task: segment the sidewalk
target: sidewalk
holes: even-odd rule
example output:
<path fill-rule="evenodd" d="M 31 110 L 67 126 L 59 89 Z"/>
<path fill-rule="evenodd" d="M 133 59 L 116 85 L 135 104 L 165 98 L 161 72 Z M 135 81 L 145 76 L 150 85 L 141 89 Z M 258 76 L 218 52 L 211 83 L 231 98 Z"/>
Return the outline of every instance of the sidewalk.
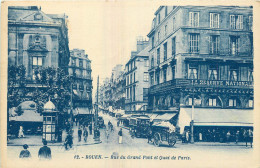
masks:
<path fill-rule="evenodd" d="M 25 144 L 29 145 L 30 146 L 42 146 L 42 136 L 40 135 L 27 135 L 23 138 L 18 138 L 12 139 L 7 142 L 7 146 L 21 146 Z M 84 138 L 82 135 L 81 142 L 78 142 L 78 128 L 77 126 L 73 126 L 73 145 L 78 146 L 89 145 L 98 144 L 101 142 L 95 142 L 95 140 L 93 138 L 93 131 L 91 136 L 89 133 L 88 138 L 86 143 L 84 142 Z M 64 130 L 62 134 L 62 142 L 53 143 L 51 142 L 48 143 L 48 146 L 63 146 L 64 144 L 65 139 L 67 135 L 66 131 Z"/>

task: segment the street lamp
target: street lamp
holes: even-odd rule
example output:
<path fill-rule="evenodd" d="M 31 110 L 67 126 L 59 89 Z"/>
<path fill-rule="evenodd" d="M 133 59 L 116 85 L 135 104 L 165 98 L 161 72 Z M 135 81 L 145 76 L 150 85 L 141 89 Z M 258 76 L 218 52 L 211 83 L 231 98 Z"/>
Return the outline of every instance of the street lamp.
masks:
<path fill-rule="evenodd" d="M 194 90 L 195 90 L 193 87 L 192 101 L 192 107 L 191 120 L 190 124 L 191 130 L 191 139 L 190 143 L 194 143 L 194 109 L 195 111 L 194 107 L 194 103 L 195 105 L 194 100 L 195 100 L 194 95 Z"/>

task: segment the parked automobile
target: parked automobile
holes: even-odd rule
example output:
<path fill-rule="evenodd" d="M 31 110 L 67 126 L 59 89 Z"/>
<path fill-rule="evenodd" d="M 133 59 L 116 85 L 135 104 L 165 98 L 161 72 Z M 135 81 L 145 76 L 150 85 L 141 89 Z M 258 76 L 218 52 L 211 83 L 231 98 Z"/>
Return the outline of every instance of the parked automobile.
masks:
<path fill-rule="evenodd" d="M 160 122 L 162 123 L 158 123 L 151 126 L 152 132 L 153 141 L 154 145 L 159 147 L 160 145 L 165 144 L 169 145 L 171 147 L 175 145 L 179 136 L 179 129 L 175 127 L 168 122 Z"/>

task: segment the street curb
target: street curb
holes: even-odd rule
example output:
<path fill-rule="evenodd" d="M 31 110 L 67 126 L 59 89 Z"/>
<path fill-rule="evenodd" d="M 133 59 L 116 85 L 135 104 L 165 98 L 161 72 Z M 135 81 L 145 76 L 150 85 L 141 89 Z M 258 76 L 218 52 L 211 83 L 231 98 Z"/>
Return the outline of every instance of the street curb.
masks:
<path fill-rule="evenodd" d="M 90 145 L 101 144 L 102 142 L 103 141 L 94 143 L 86 144 L 78 144 L 73 146 L 86 146 Z M 46 146 L 64 146 L 64 144 L 49 144 Z M 7 144 L 7 148 L 9 146 L 23 146 L 23 144 L 19 145 L 18 144 L 14 144 L 10 145 L 12 144 Z M 29 146 L 44 146 L 41 144 L 42 145 L 38 144 L 29 144 Z"/>

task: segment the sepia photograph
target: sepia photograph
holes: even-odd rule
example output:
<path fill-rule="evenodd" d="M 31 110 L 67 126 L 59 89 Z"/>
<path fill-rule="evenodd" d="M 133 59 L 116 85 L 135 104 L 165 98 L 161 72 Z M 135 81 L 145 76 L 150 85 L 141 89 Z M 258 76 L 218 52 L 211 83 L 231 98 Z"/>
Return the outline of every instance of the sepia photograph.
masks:
<path fill-rule="evenodd" d="M 157 167 L 167 166 L 182 167 L 260 167 L 257 149 L 259 134 L 256 127 L 259 119 L 255 109 L 259 102 L 255 95 L 257 65 L 254 58 L 255 49 L 254 34 L 256 19 L 255 10 L 259 9 L 259 4 L 253 3 L 208 4 L 192 3 L 185 4 L 145 2 L 104 1 L 24 2 L 2 2 L 1 24 L 1 100 L 1 134 L 1 163 L 3 167 Z"/>

